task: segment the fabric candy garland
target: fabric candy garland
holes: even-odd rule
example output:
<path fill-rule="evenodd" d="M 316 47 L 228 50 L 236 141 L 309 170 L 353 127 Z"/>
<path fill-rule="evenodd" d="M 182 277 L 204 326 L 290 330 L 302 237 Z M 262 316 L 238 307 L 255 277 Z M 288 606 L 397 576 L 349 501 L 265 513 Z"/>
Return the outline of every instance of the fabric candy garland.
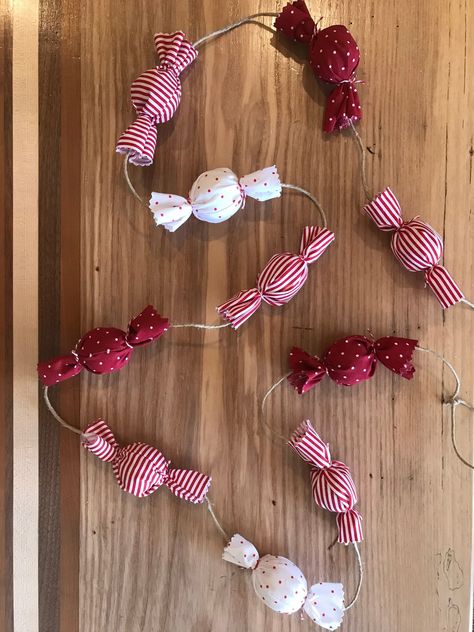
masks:
<path fill-rule="evenodd" d="M 83 369 L 96 374 L 107 374 L 123 368 L 128 362 L 135 347 L 142 346 L 158 339 L 168 330 L 170 324 L 167 318 L 163 318 L 151 304 L 137 316 L 131 320 L 126 331 L 113 327 L 99 327 L 89 331 L 80 339 L 75 348 L 70 354 L 53 358 L 49 360 L 38 363 L 37 370 L 39 378 L 45 386 L 51 386 L 79 374 Z"/>
<path fill-rule="evenodd" d="M 311 465 L 310 475 L 313 495 L 316 504 L 325 509 L 337 513 L 338 543 L 348 544 L 363 541 L 362 526 L 362 519 L 358 511 L 353 508 L 357 501 L 357 491 L 349 469 L 345 464 L 339 461 L 332 461 L 329 446 L 323 442 L 312 426 L 310 421 L 306 420 L 301 423 L 288 442 L 289 446 L 305 461 Z"/>
<path fill-rule="evenodd" d="M 328 95 L 324 115 L 323 130 L 328 133 L 346 128 L 352 123 L 363 117 L 358 92 L 355 86 L 357 82 L 355 74 L 360 60 L 360 53 L 357 44 L 347 28 L 342 25 L 335 25 L 319 30 L 311 16 L 304 0 L 297 0 L 287 4 L 275 20 L 276 29 L 288 38 L 309 45 L 309 63 L 313 72 L 318 79 L 336 86 Z"/>
<path fill-rule="evenodd" d="M 188 199 L 175 195 L 152 192 L 149 203 L 149 207 L 152 212 L 156 224 L 163 227 L 172 233 L 183 225 L 192 214 L 199 220 L 211 223 L 220 223 L 226 221 L 245 206 L 245 202 L 247 195 L 259 201 L 265 201 L 273 198 L 280 197 L 282 188 L 276 166 L 271 166 L 239 178 L 234 172 L 227 168 L 219 168 L 207 171 L 199 176 L 193 184 L 189 192 Z"/>
<path fill-rule="evenodd" d="M 398 200 L 388 187 L 378 195 L 368 204 L 364 206 L 364 211 L 375 223 L 380 230 L 393 233 L 391 241 L 391 247 L 394 254 L 404 267 L 410 271 L 422 271 L 427 285 L 431 288 L 444 310 L 454 305 L 462 299 L 464 295 L 445 267 L 438 263 L 443 254 L 443 241 L 440 235 L 428 224 L 416 218 L 406 222 L 402 220 L 401 206 Z"/>
<path fill-rule="evenodd" d="M 157 137 L 156 125 L 167 122 L 174 116 L 181 99 L 181 88 L 180 75 L 186 67 L 192 63 L 198 54 L 194 47 L 186 38 L 182 30 L 171 34 L 157 33 L 154 37 L 154 42 L 159 61 L 159 65 L 141 74 L 133 83 L 131 87 L 131 97 L 133 106 L 137 113 L 137 119 L 122 135 L 117 142 L 116 151 L 127 155 L 130 162 L 138 166 L 147 166 L 153 163 Z"/>
<path fill-rule="evenodd" d="M 309 354 L 300 348 L 294 347 L 290 350 L 289 361 L 291 372 L 288 377 L 290 384 L 301 394 L 305 393 L 315 386 L 327 375 L 338 384 L 348 386 L 367 380 L 372 377 L 379 361 L 393 372 L 408 380 L 412 379 L 415 371 L 412 361 L 413 352 L 418 344 L 418 340 L 386 336 L 375 341 L 365 336 L 359 335 L 353 335 L 338 340 L 329 347 L 321 358 Z"/>
<path fill-rule="evenodd" d="M 252 571 L 252 584 L 256 594 L 271 610 L 283 614 L 292 614 L 301 609 L 316 623 L 325 629 L 334 630 L 338 628 L 342 622 L 344 614 L 344 592 L 342 584 L 321 582 L 313 585 L 308 589 L 307 581 L 300 569 L 290 560 L 279 555 L 265 555 L 261 557 L 253 544 L 237 533 L 233 535 L 230 541 L 225 548 L 222 556 L 223 560 L 248 570 Z"/>
<path fill-rule="evenodd" d="M 327 229 L 316 226 L 309 226 L 304 229 L 301 241 L 299 255 L 287 252 L 274 255 L 259 274 L 255 288 L 241 292 L 217 308 L 218 313 L 226 319 L 234 329 L 238 328 L 252 315 L 257 311 L 263 301 L 274 306 L 282 306 L 291 300 L 299 291 L 307 280 L 308 274 L 308 265 L 315 262 L 325 251 L 335 238 L 334 234 Z"/>
<path fill-rule="evenodd" d="M 211 478 L 197 471 L 181 469 L 173 469 L 169 467 L 170 463 L 158 449 L 143 443 L 134 443 L 120 448 L 111 430 L 104 420 L 100 419 L 84 428 L 82 439 L 82 445 L 101 460 L 111 463 L 116 478 L 121 489 L 140 498 L 148 496 L 164 485 L 177 497 L 192 503 L 203 503 L 211 483 Z"/>

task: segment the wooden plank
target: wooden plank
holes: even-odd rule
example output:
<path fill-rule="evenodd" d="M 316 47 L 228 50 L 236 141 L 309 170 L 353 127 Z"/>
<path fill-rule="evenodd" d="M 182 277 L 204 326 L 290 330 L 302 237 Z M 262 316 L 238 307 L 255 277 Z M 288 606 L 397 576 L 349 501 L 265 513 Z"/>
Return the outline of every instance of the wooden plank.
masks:
<path fill-rule="evenodd" d="M 11 332 L 13 323 L 12 304 L 12 109 L 12 18 L 10 4 L 3 0 L 0 4 L 0 66 L 2 70 L 2 80 L 0 84 L 0 128 L 3 132 L 0 137 L 0 225 L 0 328 L 2 332 Z M 13 627 L 13 577 L 12 554 L 12 473 L 13 466 L 12 433 L 12 399 L 13 395 L 12 380 L 12 340 L 10 335 L 2 335 L 0 339 L 0 368 L 1 372 L 0 387 L 0 451 L 2 467 L 0 469 L 0 554 L 2 561 L 0 565 L 0 628 L 7 630 Z"/>
<path fill-rule="evenodd" d="M 320 131 L 324 96 L 294 47 L 272 38 L 266 30 L 249 25 L 204 48 L 183 82 L 183 100 L 175 119 L 159 129 L 159 147 L 153 169 L 132 171 L 137 188 L 147 193 L 153 189 L 184 194 L 201 170 L 225 165 L 242 174 L 275 161 L 284 180 L 309 188 L 321 200 L 338 241 L 312 270 L 306 287 L 285 309 L 262 309 L 239 334 L 171 331 L 157 344 L 137 352 L 128 370 L 98 380 L 89 374 L 81 379 L 81 423 L 104 416 L 122 441 L 144 440 L 157 445 L 176 463 L 213 474 L 212 500 L 227 529 L 247 536 L 262 550 L 292 557 L 311 579 L 342 579 L 349 591 L 355 580 L 354 560 L 343 547 L 327 548 L 334 537 L 334 518 L 312 505 L 306 468 L 287 450 L 274 445 L 260 429 L 259 402 L 268 385 L 285 370 L 288 348 L 296 343 L 316 353 L 347 332 L 410 335 L 452 359 L 463 377 L 463 398 L 472 400 L 472 363 L 466 341 L 473 337 L 472 315 L 459 305 L 444 315 L 420 278 L 403 270 L 389 252 L 388 241 L 359 212 L 363 202 L 356 150 L 348 133 L 327 138 Z M 112 152 L 118 136 L 132 118 L 127 89 L 138 73 L 154 64 L 152 33 L 182 29 L 193 39 L 257 9 L 251 1 L 241 0 L 216 11 L 214 2 L 122 3 L 85 1 L 81 18 L 82 130 L 81 251 L 69 260 L 80 264 L 82 288 L 82 329 L 106 323 L 123 325 L 149 301 L 175 322 L 216 321 L 214 306 L 254 282 L 256 272 L 274 252 L 297 247 L 302 227 L 314 219 L 307 202 L 292 193 L 264 206 L 248 201 L 245 210 L 224 225 L 209 226 L 191 222 L 174 235 L 161 233 L 126 190 L 121 177 L 121 160 Z M 472 476 L 455 458 L 449 440 L 449 420 L 440 397 L 452 387 L 440 364 L 417 356 L 417 379 L 407 383 L 380 370 L 372 381 L 347 391 L 327 382 L 302 399 L 284 387 L 272 398 L 267 417 L 285 435 L 309 415 L 334 452 L 351 466 L 358 485 L 366 539 L 362 548 L 367 575 L 359 604 L 346 617 L 351 630 L 469 630 Z M 468 44 L 473 36 L 472 8 L 466 3 L 383 1 L 375 6 L 364 0 L 349 5 L 335 1 L 324 8 L 325 24 L 348 23 L 361 48 L 361 90 L 365 116 L 359 131 L 373 151 L 368 166 L 374 191 L 389 185 L 397 192 L 407 217 L 419 214 L 444 234 L 447 266 L 467 292 L 472 286 L 472 141 L 472 56 Z M 106 465 L 87 454 L 82 456 L 81 489 L 79 629 L 91 632 L 109 630 L 300 630 L 300 619 L 277 617 L 256 600 L 247 578 L 221 562 L 221 544 L 204 509 L 181 504 L 163 489 L 144 502 L 121 493 Z M 461 442 L 468 456 L 472 439 L 468 416 L 463 414 Z M 274 11 L 273 3 L 265 1 L 258 10 Z M 74 222 L 72 206 L 63 212 Z"/>

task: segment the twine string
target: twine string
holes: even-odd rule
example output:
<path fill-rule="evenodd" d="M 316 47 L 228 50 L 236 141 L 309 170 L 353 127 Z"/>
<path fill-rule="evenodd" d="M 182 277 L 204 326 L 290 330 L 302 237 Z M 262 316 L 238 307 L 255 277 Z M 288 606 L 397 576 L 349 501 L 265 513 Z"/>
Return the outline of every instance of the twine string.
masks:
<path fill-rule="evenodd" d="M 172 324 L 172 328 L 193 328 L 209 330 L 213 330 L 225 328 L 231 326 L 231 323 L 217 324 L 212 324 L 190 323 L 186 323 L 182 324 Z"/>
<path fill-rule="evenodd" d="M 469 410 L 474 412 L 474 406 L 459 397 L 461 386 L 461 381 L 457 372 L 449 361 L 442 355 L 430 349 L 419 346 L 415 348 L 424 352 L 430 353 L 439 359 L 451 372 L 455 381 L 455 389 L 453 393 L 450 397 L 444 398 L 443 403 L 450 406 L 451 412 L 451 440 L 454 451 L 457 457 L 463 464 L 472 469 L 474 469 L 474 465 L 470 462 L 462 455 L 457 443 L 456 430 L 457 419 L 456 418 L 456 410 L 458 406 L 463 406 Z"/>
<path fill-rule="evenodd" d="M 347 606 L 345 606 L 344 611 L 347 611 L 354 606 L 357 601 L 359 597 L 362 585 L 363 580 L 364 570 L 360 552 L 357 542 L 352 543 L 354 552 L 356 556 L 358 569 L 358 579 L 355 591 L 353 596 Z"/>
<path fill-rule="evenodd" d="M 43 397 L 47 408 L 52 415 L 62 426 L 71 431 L 79 435 L 83 435 L 80 429 L 75 427 L 71 425 L 63 419 L 55 409 L 52 404 L 49 398 L 48 390 L 48 386 L 45 386 L 43 392 Z"/>
<path fill-rule="evenodd" d="M 459 302 L 465 303 L 466 305 L 472 309 L 474 309 L 474 303 L 470 301 L 463 297 Z"/>
<path fill-rule="evenodd" d="M 197 49 L 200 46 L 207 41 L 211 39 L 216 38 L 243 25 L 247 23 L 254 23 L 256 18 L 263 17 L 278 17 L 279 13 L 269 12 L 260 12 L 245 17 L 220 29 L 214 31 L 205 35 L 193 43 L 193 47 Z M 256 23 L 262 26 L 266 26 L 266 25 L 256 20 Z"/>
<path fill-rule="evenodd" d="M 370 191 L 367 180 L 366 165 L 366 150 L 363 143 L 362 139 L 354 125 L 351 119 L 349 122 L 353 138 L 359 151 L 360 157 L 360 172 L 363 190 L 367 200 L 370 201 L 372 200 L 373 196 Z"/>

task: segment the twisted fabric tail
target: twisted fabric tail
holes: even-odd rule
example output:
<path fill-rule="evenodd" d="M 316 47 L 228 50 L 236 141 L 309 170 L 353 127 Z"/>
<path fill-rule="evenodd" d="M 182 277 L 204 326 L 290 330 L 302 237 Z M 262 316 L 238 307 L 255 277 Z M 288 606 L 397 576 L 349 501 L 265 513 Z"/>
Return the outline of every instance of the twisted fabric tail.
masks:
<path fill-rule="evenodd" d="M 68 379 L 80 373 L 82 369 L 81 365 L 74 354 L 62 355 L 48 360 L 37 363 L 37 370 L 38 376 L 43 385 L 48 386 L 52 386 L 60 382 Z"/>
<path fill-rule="evenodd" d="M 358 91 L 353 82 L 349 81 L 337 85 L 330 93 L 327 98 L 323 121 L 323 132 L 330 133 L 347 128 L 353 123 L 362 118 L 362 113 Z"/>
<path fill-rule="evenodd" d="M 140 113 L 135 120 L 120 137 L 116 146 L 116 152 L 122 154 L 129 154 L 129 162 L 137 166 L 150 166 L 153 162 L 157 140 L 156 121 L 154 117 L 146 113 Z M 140 77 L 137 82 L 142 79 Z"/>
<path fill-rule="evenodd" d="M 184 198 L 177 195 L 152 192 L 149 202 L 149 207 L 152 212 L 156 226 L 161 226 L 170 232 L 174 232 L 188 220 L 192 213 L 192 205 Z"/>
<path fill-rule="evenodd" d="M 281 192 L 282 188 L 280 178 L 276 166 L 273 165 L 244 176 L 240 178 L 239 182 L 246 196 L 251 197 L 259 201 L 266 201 L 281 196 Z"/>
<path fill-rule="evenodd" d="M 203 502 L 211 484 L 211 477 L 194 470 L 180 469 L 170 469 L 168 479 L 165 484 L 171 492 L 179 498 L 195 504 L 199 504 Z"/>
<path fill-rule="evenodd" d="M 288 381 L 297 391 L 300 395 L 306 393 L 323 379 L 326 374 L 326 368 L 320 359 L 307 353 L 302 349 L 298 347 L 293 347 L 290 352 L 289 357 L 289 364 L 292 371 L 287 377 Z"/>
<path fill-rule="evenodd" d="M 217 312 L 225 319 L 229 322 L 233 329 L 237 329 L 253 315 L 258 309 L 263 301 L 260 293 L 255 287 L 253 289 L 242 291 L 228 301 L 222 304 L 217 308 Z"/>
<path fill-rule="evenodd" d="M 310 264 L 314 262 L 323 254 L 330 244 L 334 241 L 335 237 L 334 233 L 325 228 L 317 226 L 308 226 L 304 228 L 300 246 L 300 254 L 306 263 Z"/>
<path fill-rule="evenodd" d="M 289 2 L 283 9 L 275 20 L 274 25 L 276 29 L 290 39 L 296 41 L 308 44 L 311 42 L 315 31 L 315 24 L 304 1 L 305 0 L 296 0 L 293 2 Z"/>
<path fill-rule="evenodd" d="M 163 335 L 167 331 L 170 326 L 169 320 L 161 316 L 153 305 L 148 305 L 141 313 L 130 321 L 126 337 L 128 344 L 134 347 L 144 345 L 157 339 Z"/>
<path fill-rule="evenodd" d="M 435 265 L 424 272 L 424 275 L 426 283 L 434 293 L 444 310 L 454 305 L 464 298 L 464 294 L 463 293 L 451 275 L 445 267 L 441 265 Z"/>
<path fill-rule="evenodd" d="M 257 550 L 254 545 L 239 534 L 234 534 L 230 541 L 224 549 L 222 557 L 223 560 L 246 569 L 254 569 L 259 560 L 259 555 Z"/>
<path fill-rule="evenodd" d="M 346 545 L 363 541 L 362 521 L 362 517 L 358 511 L 354 509 L 350 509 L 349 511 L 343 512 L 337 514 L 336 519 L 338 530 L 338 542 Z"/>
<path fill-rule="evenodd" d="M 296 429 L 287 444 L 306 462 L 315 467 L 323 469 L 329 467 L 332 463 L 329 446 L 322 441 L 309 420 L 305 420 Z"/>
<path fill-rule="evenodd" d="M 156 33 L 154 36 L 154 42 L 160 65 L 172 66 L 178 75 L 197 58 L 198 52 L 186 38 L 182 31 L 178 31 L 170 34 L 164 33 Z"/>
<path fill-rule="evenodd" d="M 390 231 L 397 230 L 402 224 L 402 216 L 400 203 L 388 186 L 383 192 L 378 195 L 369 203 L 364 206 L 363 210 L 374 222 L 381 231 Z"/>
<path fill-rule="evenodd" d="M 111 462 L 115 459 L 118 449 L 118 444 L 110 428 L 103 419 L 100 419 L 88 425 L 84 430 L 81 437 L 81 442 L 83 446 L 103 461 L 107 462 Z"/>

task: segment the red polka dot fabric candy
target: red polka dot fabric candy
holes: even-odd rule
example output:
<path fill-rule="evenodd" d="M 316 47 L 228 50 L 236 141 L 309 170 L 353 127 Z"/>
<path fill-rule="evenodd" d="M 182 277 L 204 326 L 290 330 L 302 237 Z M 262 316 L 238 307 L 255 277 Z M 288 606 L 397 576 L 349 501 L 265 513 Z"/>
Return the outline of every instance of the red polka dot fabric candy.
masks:
<path fill-rule="evenodd" d="M 413 353 L 418 344 L 418 340 L 386 336 L 376 340 L 360 335 L 352 335 L 341 339 L 332 344 L 326 351 L 321 358 L 309 354 L 299 347 L 293 347 L 290 352 L 289 361 L 291 372 L 287 379 L 300 395 L 310 390 L 323 379 L 326 375 L 339 385 L 352 386 L 373 377 L 378 361 L 395 373 L 406 379 L 412 379 L 415 369 L 412 363 Z"/>
<path fill-rule="evenodd" d="M 167 331 L 170 325 L 168 319 L 162 317 L 153 306 L 149 305 L 136 317 L 131 320 L 126 331 L 113 327 L 98 327 L 88 332 L 80 339 L 72 353 L 38 363 L 37 370 L 39 378 L 45 386 L 51 386 L 75 376 L 84 369 L 95 374 L 105 374 L 114 372 L 124 367 L 128 362 L 133 352 L 136 347 L 145 345 L 158 339 Z"/>
<path fill-rule="evenodd" d="M 328 133 L 346 128 L 352 123 L 362 118 L 362 114 L 355 73 L 360 61 L 360 53 L 357 44 L 347 28 L 342 25 L 334 25 L 319 31 L 303 0 L 297 0 L 286 5 L 275 21 L 275 26 L 279 32 L 291 39 L 308 45 L 309 49 L 309 63 L 316 77 L 321 80 L 335 86 L 328 95 L 324 115 L 323 130 Z"/>

